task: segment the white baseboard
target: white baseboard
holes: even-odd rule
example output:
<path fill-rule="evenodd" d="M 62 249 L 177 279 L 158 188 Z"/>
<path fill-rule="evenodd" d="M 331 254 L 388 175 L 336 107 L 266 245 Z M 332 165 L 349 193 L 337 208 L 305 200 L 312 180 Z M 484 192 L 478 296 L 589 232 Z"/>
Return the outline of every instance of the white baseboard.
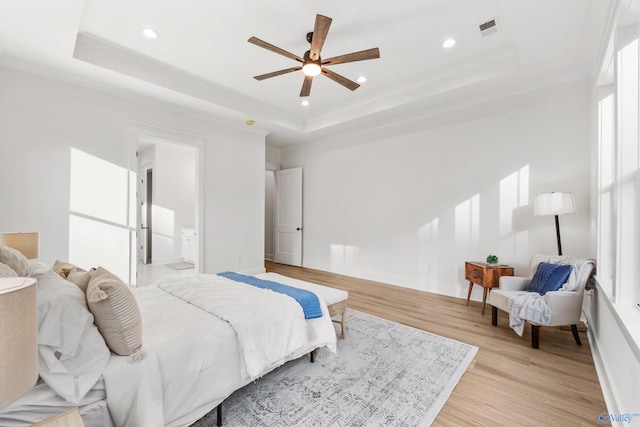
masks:
<path fill-rule="evenodd" d="M 589 320 L 587 316 L 587 335 L 598 379 L 600 384 L 608 413 L 619 413 L 615 397 L 605 369 L 595 337 L 593 335 L 592 329 L 589 324 Z"/>
<path fill-rule="evenodd" d="M 465 283 L 464 285 L 455 287 L 447 286 L 440 286 L 434 283 L 420 283 L 418 280 L 409 278 L 389 275 L 383 275 L 369 272 L 357 269 L 350 268 L 334 269 L 330 264 L 310 262 L 303 260 L 303 267 L 364 279 L 407 288 L 430 292 L 453 297 L 466 299 L 466 293 L 469 286 Z M 474 296 L 472 300 L 482 301 Z"/>

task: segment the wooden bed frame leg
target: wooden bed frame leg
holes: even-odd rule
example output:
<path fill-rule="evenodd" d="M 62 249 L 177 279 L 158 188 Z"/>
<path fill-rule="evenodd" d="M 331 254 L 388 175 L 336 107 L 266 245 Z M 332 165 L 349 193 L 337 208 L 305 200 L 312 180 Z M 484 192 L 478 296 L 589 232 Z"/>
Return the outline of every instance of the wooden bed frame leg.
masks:
<path fill-rule="evenodd" d="M 498 311 L 497 307 L 493 306 L 492 307 L 492 324 L 493 326 L 497 326 L 498 315 Z"/>
<path fill-rule="evenodd" d="M 315 363 L 315 357 L 318 351 L 319 351 L 318 347 L 310 352 L 310 363 Z"/>
<path fill-rule="evenodd" d="M 216 407 L 217 417 L 217 425 L 218 427 L 222 426 L 222 403 L 221 403 Z"/>
<path fill-rule="evenodd" d="M 344 325 L 345 319 L 345 313 L 343 312 L 341 316 L 341 323 L 340 321 L 341 327 L 341 332 L 340 339 L 345 339 L 345 334 L 344 329 L 345 329 Z"/>

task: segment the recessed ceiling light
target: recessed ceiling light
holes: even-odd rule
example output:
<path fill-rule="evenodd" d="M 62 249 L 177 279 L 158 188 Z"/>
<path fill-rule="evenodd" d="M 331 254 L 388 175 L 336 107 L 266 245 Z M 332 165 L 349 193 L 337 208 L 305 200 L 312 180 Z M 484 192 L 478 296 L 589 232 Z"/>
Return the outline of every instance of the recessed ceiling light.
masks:
<path fill-rule="evenodd" d="M 148 28 L 143 28 L 142 32 L 144 36 L 148 37 L 146 38 L 154 39 L 158 37 L 159 35 L 160 34 L 156 31 L 152 29 L 147 27 Z"/>
<path fill-rule="evenodd" d="M 456 40 L 452 38 L 449 38 L 444 41 L 442 46 L 445 48 L 449 48 L 455 45 L 456 44 Z"/>
<path fill-rule="evenodd" d="M 363 76 L 361 76 L 357 78 L 357 82 L 362 83 L 366 82 L 367 81 L 367 77 Z"/>
<path fill-rule="evenodd" d="M 251 119 L 249 119 L 245 121 L 246 125 L 249 126 L 253 126 L 255 123 L 255 121 Z"/>
<path fill-rule="evenodd" d="M 308 100 L 303 100 L 301 103 L 302 106 L 308 106 L 310 104 Z"/>

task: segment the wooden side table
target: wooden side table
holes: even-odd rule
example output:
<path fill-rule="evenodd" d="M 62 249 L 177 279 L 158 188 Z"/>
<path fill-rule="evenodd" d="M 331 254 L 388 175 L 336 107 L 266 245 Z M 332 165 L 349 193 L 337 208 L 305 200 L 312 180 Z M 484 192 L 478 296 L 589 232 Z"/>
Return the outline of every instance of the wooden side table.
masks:
<path fill-rule="evenodd" d="M 483 286 L 483 300 L 482 315 L 484 315 L 487 295 L 493 287 L 497 287 L 499 284 L 499 278 L 502 276 L 514 276 L 514 268 L 507 265 L 492 265 L 481 262 L 465 262 L 465 279 L 470 281 L 466 305 L 468 306 L 473 286 L 474 283 Z"/>

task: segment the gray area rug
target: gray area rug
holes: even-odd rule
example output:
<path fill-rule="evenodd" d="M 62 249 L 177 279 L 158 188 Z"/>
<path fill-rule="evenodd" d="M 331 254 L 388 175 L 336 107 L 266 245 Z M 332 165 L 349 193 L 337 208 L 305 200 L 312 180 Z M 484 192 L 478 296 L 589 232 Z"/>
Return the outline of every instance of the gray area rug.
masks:
<path fill-rule="evenodd" d="M 194 268 L 194 264 L 193 263 L 185 262 L 179 262 L 175 263 L 165 264 L 165 266 L 171 268 L 175 270 L 180 270 Z"/>
<path fill-rule="evenodd" d="M 223 425 L 228 427 L 245 426 L 426 426 L 432 423 L 477 352 L 479 348 L 353 310 L 347 310 L 346 340 L 338 340 L 338 350 L 335 355 L 324 348 L 320 350 L 313 365 L 307 356 L 288 363 L 231 395 L 223 404 Z M 191 427 L 208 427 L 216 425 L 216 411 L 213 410 Z"/>

